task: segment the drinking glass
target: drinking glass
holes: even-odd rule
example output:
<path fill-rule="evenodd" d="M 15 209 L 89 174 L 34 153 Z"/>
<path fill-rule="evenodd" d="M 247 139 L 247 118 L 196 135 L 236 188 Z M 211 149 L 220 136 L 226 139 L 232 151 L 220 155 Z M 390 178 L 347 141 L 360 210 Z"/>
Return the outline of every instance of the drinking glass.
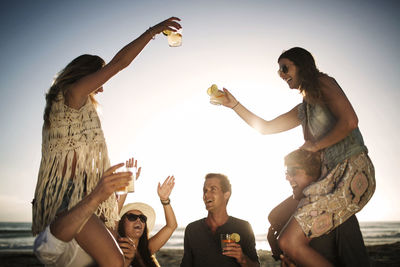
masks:
<path fill-rule="evenodd" d="M 125 167 L 127 166 L 121 168 L 122 173 L 123 172 L 128 172 L 128 171 L 132 172 L 131 180 L 130 181 L 128 185 L 128 186 L 120 188 L 116 191 L 116 194 L 120 195 L 134 192 L 134 186 L 136 174 L 136 167 Z"/>
<path fill-rule="evenodd" d="M 226 247 L 228 243 L 235 243 L 235 241 L 231 239 L 231 234 L 220 234 L 221 247 L 222 251 L 223 252 Z"/>

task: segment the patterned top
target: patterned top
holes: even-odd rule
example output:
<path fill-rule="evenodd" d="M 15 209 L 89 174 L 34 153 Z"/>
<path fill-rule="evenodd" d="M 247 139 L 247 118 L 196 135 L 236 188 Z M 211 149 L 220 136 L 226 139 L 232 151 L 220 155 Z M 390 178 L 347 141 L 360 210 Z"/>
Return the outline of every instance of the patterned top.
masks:
<path fill-rule="evenodd" d="M 329 133 L 336 123 L 336 119 L 327 106 L 320 104 L 311 104 L 304 101 L 298 108 L 298 117 L 302 123 L 304 137 L 305 141 L 309 140 L 314 142 L 322 139 L 325 135 Z M 363 152 L 368 152 L 367 148 L 364 144 L 363 138 L 359 129 L 360 128 L 356 128 L 346 137 L 340 141 L 322 150 L 324 154 L 323 163 L 330 170 L 336 166 L 339 163 L 353 155 Z"/>
<path fill-rule="evenodd" d="M 103 173 L 110 165 L 105 140 L 100 121 L 93 103 L 88 99 L 85 105 L 78 110 L 69 107 L 65 104 L 63 95 L 61 91 L 52 104 L 49 118 L 50 126 L 43 126 L 42 135 L 42 156 L 35 193 L 35 198 L 33 202 L 33 220 L 32 231 L 34 235 L 44 230 L 54 219 L 63 201 L 63 197 L 67 191 L 70 196 L 68 210 L 76 205 L 86 194 L 91 192 L 97 184 Z M 110 198 L 101 204 L 96 212 L 97 216 L 104 215 L 106 226 L 115 227 L 115 221 L 119 219 L 117 202 L 114 193 Z M 76 153 L 76 165 L 74 175 L 72 171 L 74 155 Z M 61 175 L 65 166 L 66 171 L 64 177 Z"/>

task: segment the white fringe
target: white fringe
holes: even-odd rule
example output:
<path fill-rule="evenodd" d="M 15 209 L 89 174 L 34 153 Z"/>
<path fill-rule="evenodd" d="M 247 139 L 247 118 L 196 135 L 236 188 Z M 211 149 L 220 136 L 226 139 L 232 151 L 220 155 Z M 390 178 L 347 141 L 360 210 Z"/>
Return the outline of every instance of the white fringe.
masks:
<path fill-rule="evenodd" d="M 72 194 L 68 206 L 68 210 L 75 206 L 85 195 L 85 185 L 88 194 L 95 188 L 103 173 L 110 166 L 107 149 L 99 118 L 95 109 L 90 100 L 79 110 L 75 110 L 65 105 L 61 92 L 52 105 L 50 117 L 50 127 L 43 127 L 42 140 L 42 156 L 35 193 L 35 197 L 33 205 L 33 219 L 32 232 L 35 235 L 44 230 L 54 219 L 58 210 L 62 203 L 64 195 L 69 188 L 68 184 L 71 176 L 72 177 L 73 187 Z M 119 220 L 117 200 L 114 194 L 101 204 L 95 214 L 104 217 L 106 226 L 111 228 L 115 228 L 115 222 Z M 76 153 L 76 158 L 75 175 L 72 174 L 74 153 Z M 62 176 L 65 161 L 66 167 L 66 172 L 63 178 Z M 85 173 L 87 178 L 85 183 Z"/>

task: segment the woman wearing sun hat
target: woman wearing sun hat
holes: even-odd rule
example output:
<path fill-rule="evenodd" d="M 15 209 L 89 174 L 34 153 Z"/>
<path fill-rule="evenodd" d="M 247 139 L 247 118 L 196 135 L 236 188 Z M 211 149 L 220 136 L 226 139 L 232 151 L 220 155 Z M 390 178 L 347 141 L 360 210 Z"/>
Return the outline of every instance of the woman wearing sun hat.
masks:
<path fill-rule="evenodd" d="M 174 176 L 168 176 L 162 185 L 159 182 L 157 191 L 164 210 L 166 225 L 159 230 L 155 235 L 149 238 L 148 235 L 154 227 L 156 215 L 152 207 L 147 204 L 139 202 L 131 203 L 126 205 L 122 208 L 120 213 L 121 219 L 118 226 L 118 233 L 119 235 L 118 242 L 124 254 L 125 260 L 125 266 L 159 266 L 159 265 L 154 255 L 169 239 L 177 227 L 177 223 L 174 212 L 171 206 L 169 197 L 174 185 Z"/>

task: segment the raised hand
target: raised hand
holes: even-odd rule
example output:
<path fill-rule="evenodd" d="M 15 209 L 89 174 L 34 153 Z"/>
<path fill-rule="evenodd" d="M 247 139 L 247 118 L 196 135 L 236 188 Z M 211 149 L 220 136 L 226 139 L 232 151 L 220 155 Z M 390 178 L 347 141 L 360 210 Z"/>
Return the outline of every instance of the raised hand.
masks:
<path fill-rule="evenodd" d="M 120 188 L 128 186 L 129 182 L 131 178 L 132 174 L 131 172 L 114 172 L 125 164 L 121 163 L 116 165 L 112 166 L 104 172 L 102 177 L 99 181 L 95 188 L 93 189 L 92 194 L 98 198 L 100 203 L 109 198 L 111 194 L 112 194 Z"/>
<path fill-rule="evenodd" d="M 168 176 L 165 180 L 162 185 L 159 182 L 157 192 L 161 200 L 168 200 L 169 197 L 175 184 L 175 180 L 174 176 Z"/>
<path fill-rule="evenodd" d="M 168 30 L 174 32 L 175 32 L 183 27 L 176 21 L 180 21 L 180 19 L 176 17 L 170 17 L 170 18 L 163 21 L 150 28 L 151 31 L 154 35 L 162 32 L 163 31 Z"/>
<path fill-rule="evenodd" d="M 135 175 L 136 175 L 136 181 L 139 177 L 141 172 L 141 167 L 138 168 L 137 165 L 137 160 L 134 160 L 133 156 L 132 158 L 128 159 L 125 164 L 126 167 L 129 168 L 135 167 L 137 171 Z"/>
<path fill-rule="evenodd" d="M 224 107 L 225 106 L 229 108 L 233 108 L 238 102 L 234 96 L 225 88 L 223 88 L 224 93 L 225 93 L 221 103 Z"/>

